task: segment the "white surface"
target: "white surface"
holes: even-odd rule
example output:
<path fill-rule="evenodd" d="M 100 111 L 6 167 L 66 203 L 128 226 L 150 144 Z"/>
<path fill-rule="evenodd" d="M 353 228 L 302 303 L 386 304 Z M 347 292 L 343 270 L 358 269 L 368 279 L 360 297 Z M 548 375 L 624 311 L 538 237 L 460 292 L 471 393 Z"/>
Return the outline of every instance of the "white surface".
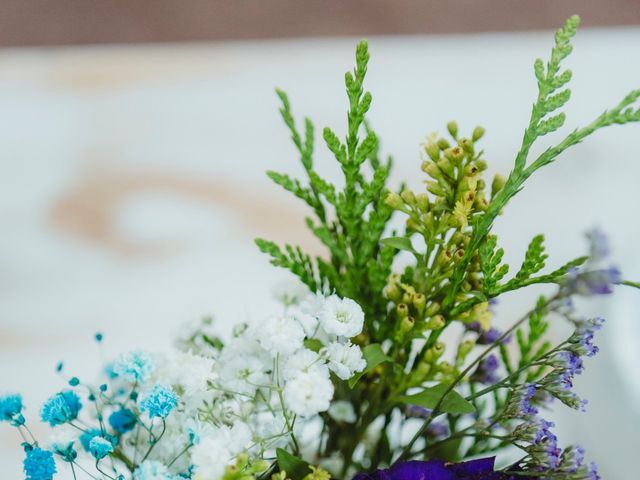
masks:
<path fill-rule="evenodd" d="M 295 113 L 311 115 L 319 129 L 327 124 L 344 133 L 343 71 L 351 67 L 355 39 L 148 47 L 109 47 L 48 50 L 7 50 L 0 52 L 0 137 L 1 148 L 0 203 L 0 391 L 23 391 L 34 419 L 41 401 L 62 384 L 51 373 L 57 360 L 65 359 L 71 372 L 91 377 L 100 361 L 90 337 L 97 329 L 105 333 L 108 356 L 135 346 L 162 348 L 181 323 L 212 312 L 224 328 L 249 316 L 259 316 L 274 305 L 270 291 L 288 275 L 272 268 L 251 242 L 256 235 L 315 246 L 303 229 L 303 208 L 270 183 L 263 173 L 266 168 L 300 173 L 295 155 L 278 117 L 273 85 L 288 90 Z M 487 130 L 484 146 L 493 171 L 509 172 L 535 93 L 531 62 L 537 56 L 547 56 L 553 38 L 550 33 L 372 39 L 368 87 L 375 96 L 370 119 L 383 138 L 383 149 L 396 157 L 394 183 L 406 178 L 414 188 L 420 185 L 418 146 L 426 134 L 455 117 L 466 132 L 481 122 Z M 509 260 L 518 263 L 529 239 L 538 232 L 546 233 L 553 266 L 575 256 L 585 245 L 581 233 L 596 223 L 611 233 L 617 257 L 629 278 L 640 278 L 637 180 L 640 176 L 640 126 L 630 126 L 603 131 L 562 158 L 561 162 L 535 176 L 497 224 Z M 626 293 L 615 303 L 596 302 L 588 308 L 612 313 L 599 361 L 592 362 L 578 389 L 592 401 L 588 415 L 567 414 L 562 441 L 581 441 L 601 466 L 604 479 L 627 479 L 636 432 L 640 426 L 637 391 L 621 383 L 638 381 L 638 298 Z M 590 120 L 640 83 L 640 29 L 580 32 L 570 64 L 575 74 L 566 130 Z M 0 428 L 0 468 L 3 480 L 21 479 L 17 438 L 8 428 Z M 520 296 L 506 300 L 501 322 L 528 308 Z M 320 169 L 332 178 L 336 169 L 320 146 Z"/>

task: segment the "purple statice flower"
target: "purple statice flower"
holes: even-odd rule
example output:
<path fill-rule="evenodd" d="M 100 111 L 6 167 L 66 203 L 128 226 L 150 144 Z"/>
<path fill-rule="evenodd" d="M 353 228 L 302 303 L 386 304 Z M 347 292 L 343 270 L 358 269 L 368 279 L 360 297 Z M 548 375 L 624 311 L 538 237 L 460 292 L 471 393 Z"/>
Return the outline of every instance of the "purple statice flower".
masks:
<path fill-rule="evenodd" d="M 586 236 L 589 241 L 590 253 L 590 259 L 593 261 L 598 261 L 606 259 L 610 254 L 610 247 L 608 237 L 601 229 L 595 227 L 586 233 Z"/>
<path fill-rule="evenodd" d="M 576 473 L 582 466 L 584 462 L 585 456 L 585 452 L 584 448 L 579 445 L 576 445 L 565 448 L 560 458 L 560 465 L 559 469 L 563 472 L 570 473 Z"/>
<path fill-rule="evenodd" d="M 425 436 L 426 436 L 432 439 L 448 437 L 449 433 L 449 428 L 447 424 L 443 422 L 431 422 L 425 431 Z"/>
<path fill-rule="evenodd" d="M 479 345 L 487 345 L 495 343 L 504 333 L 499 330 L 492 327 L 488 330 L 483 330 L 479 322 L 471 322 L 465 325 L 467 331 L 474 332 L 479 334 L 475 342 Z M 507 344 L 511 339 L 513 335 L 509 335 L 499 342 L 502 344 Z"/>
<path fill-rule="evenodd" d="M 476 370 L 470 377 L 471 381 L 487 384 L 492 384 L 498 381 L 497 371 L 499 367 L 499 363 L 498 359 L 494 354 L 490 354 L 480 362 Z"/>
<path fill-rule="evenodd" d="M 511 436 L 514 440 L 522 441 L 527 443 L 538 444 L 549 438 L 555 439 L 557 437 L 549 430 L 554 427 L 555 423 L 542 419 L 532 419 L 517 426 L 512 433 Z"/>
<path fill-rule="evenodd" d="M 490 457 L 458 463 L 448 463 L 441 460 L 399 462 L 388 469 L 377 470 L 369 473 L 358 473 L 352 480 L 512 480 L 517 478 L 506 473 L 494 470 L 495 457 Z"/>
<path fill-rule="evenodd" d="M 590 480 L 601 480 L 601 478 L 597 470 L 597 466 L 595 462 L 591 462 L 588 468 L 587 475 L 587 479 Z"/>
<path fill-rule="evenodd" d="M 509 404 L 505 410 L 505 415 L 509 418 L 530 418 L 534 416 L 538 413 L 538 409 L 532 405 L 532 400 L 538 391 L 535 384 L 525 384 L 515 391 Z"/>
<path fill-rule="evenodd" d="M 619 284 L 622 279 L 620 270 L 614 266 L 604 269 L 581 272 L 576 268 L 571 269 L 567 276 L 567 281 L 566 285 L 571 293 L 588 296 L 595 295 L 609 294 L 613 292 L 613 286 Z"/>
<path fill-rule="evenodd" d="M 585 355 L 591 357 L 597 354 L 599 350 L 597 346 L 593 343 L 594 336 L 596 331 L 601 329 L 605 319 L 600 318 L 596 318 L 580 322 L 576 324 L 576 329 L 574 333 L 570 338 L 569 341 L 572 346 L 570 347 L 573 352 L 579 355 Z"/>
<path fill-rule="evenodd" d="M 410 418 L 427 418 L 430 414 L 432 410 L 420 406 L 414 405 L 407 405 L 405 409 L 405 415 Z"/>
<path fill-rule="evenodd" d="M 527 450 L 539 464 L 542 467 L 546 467 L 547 469 L 554 470 L 558 468 L 560 461 L 560 456 L 562 451 L 557 444 L 557 438 L 550 438 L 534 446 Z"/>
<path fill-rule="evenodd" d="M 580 356 L 573 352 L 564 350 L 559 352 L 549 360 L 549 364 L 554 367 L 568 373 L 570 376 L 579 375 L 584 371 L 584 365 Z"/>

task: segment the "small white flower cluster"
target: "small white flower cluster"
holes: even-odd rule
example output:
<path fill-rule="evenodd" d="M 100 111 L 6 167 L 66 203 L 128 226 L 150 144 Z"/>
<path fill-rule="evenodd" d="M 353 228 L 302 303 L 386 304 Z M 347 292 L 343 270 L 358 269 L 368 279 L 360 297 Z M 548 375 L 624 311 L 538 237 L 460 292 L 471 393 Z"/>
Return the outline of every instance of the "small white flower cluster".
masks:
<path fill-rule="evenodd" d="M 351 343 L 350 338 L 359 334 L 364 326 L 364 313 L 356 302 L 335 296 L 310 295 L 299 303 L 288 306 L 282 315 L 238 327 L 232 340 L 219 351 L 215 361 L 212 387 L 217 396 L 204 409 L 204 418 L 217 427 L 206 432 L 192 449 L 191 456 L 195 473 L 205 478 L 217 478 L 230 459 L 241 452 L 248 452 L 253 458 L 260 458 L 275 448 L 286 444 L 294 432 L 294 421 L 298 419 L 297 431 L 301 423 L 310 422 L 321 412 L 329 410 L 334 392 L 331 372 L 344 381 L 364 369 L 366 364 L 359 347 Z"/>
<path fill-rule="evenodd" d="M 154 419 L 139 406 L 131 406 L 139 426 L 124 434 L 127 438 L 121 442 L 123 453 L 130 458 L 146 458 L 133 475 L 136 480 L 171 479 L 184 472 L 192 471 L 196 478 L 216 480 L 222 477 L 227 466 L 236 462 L 240 454 L 246 454 L 252 464 L 273 456 L 276 448 L 285 446 L 321 420 L 318 413 L 327 412 L 337 421 L 356 422 L 356 415 L 351 403 L 339 400 L 333 402 L 334 382 L 346 380 L 367 367 L 361 349 L 350 341 L 363 330 L 364 313 L 356 302 L 333 295 L 308 295 L 300 300 L 286 304 L 282 315 L 238 326 L 229 342 L 210 342 L 213 332 L 200 335 L 195 330 L 181 340 L 180 349 L 164 355 L 151 355 L 145 352 L 133 352 L 122 356 L 110 370 L 109 390 L 127 395 L 133 388 L 138 390 L 143 400 L 155 384 L 165 386 L 179 398 L 179 404 L 161 421 Z M 162 439 L 156 443 L 150 432 L 156 435 L 162 430 Z M 57 435 L 56 444 L 72 441 Z"/>

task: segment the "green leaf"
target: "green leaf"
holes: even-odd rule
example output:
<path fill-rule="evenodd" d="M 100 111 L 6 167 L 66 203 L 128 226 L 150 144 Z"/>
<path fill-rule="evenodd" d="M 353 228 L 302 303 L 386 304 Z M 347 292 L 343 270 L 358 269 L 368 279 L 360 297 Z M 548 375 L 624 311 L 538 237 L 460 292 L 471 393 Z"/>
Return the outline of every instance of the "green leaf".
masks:
<path fill-rule="evenodd" d="M 443 383 L 432 387 L 426 388 L 422 391 L 416 394 L 398 397 L 397 400 L 403 403 L 420 406 L 426 408 L 431 409 L 435 408 L 449 387 Z M 454 390 L 450 390 L 438 408 L 444 413 L 457 414 L 464 414 L 473 413 L 475 410 L 474 406 Z"/>
<path fill-rule="evenodd" d="M 305 348 L 317 353 L 318 352 L 324 347 L 324 345 L 320 340 L 313 338 L 309 338 L 304 340 L 304 344 Z"/>
<path fill-rule="evenodd" d="M 364 370 L 354 375 L 348 382 L 350 388 L 353 388 L 361 377 L 372 370 L 377 366 L 385 362 L 393 362 L 392 358 L 386 355 L 379 344 L 370 344 L 363 348 L 363 355 L 366 362 L 366 366 Z"/>
<path fill-rule="evenodd" d="M 288 478 L 292 480 L 302 480 L 310 471 L 310 465 L 303 460 L 291 454 L 284 449 L 278 448 L 276 451 L 277 463 L 280 470 L 286 472 Z"/>
<path fill-rule="evenodd" d="M 403 237 L 389 237 L 387 238 L 381 239 L 380 243 L 384 245 L 390 246 L 399 250 L 403 250 L 411 252 L 415 252 L 415 251 L 411 243 L 410 239 Z"/>

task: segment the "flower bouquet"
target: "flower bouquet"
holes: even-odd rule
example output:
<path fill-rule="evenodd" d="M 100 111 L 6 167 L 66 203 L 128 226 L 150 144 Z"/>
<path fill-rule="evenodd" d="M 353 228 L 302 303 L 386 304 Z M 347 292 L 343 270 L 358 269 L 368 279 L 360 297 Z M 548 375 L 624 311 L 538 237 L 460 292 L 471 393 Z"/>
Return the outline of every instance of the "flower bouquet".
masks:
<path fill-rule="evenodd" d="M 25 450 L 24 472 L 28 480 L 50 480 L 58 474 L 97 480 L 348 480 L 512 480 L 520 477 L 575 480 L 600 478 L 581 447 L 560 445 L 551 422 L 542 419 L 547 409 L 564 406 L 583 411 L 587 402 L 572 391 L 574 377 L 584 370 L 583 358 L 595 355 L 594 335 L 604 322 L 598 318 L 583 318 L 574 306 L 574 297 L 612 293 L 614 285 L 640 286 L 622 279 L 619 271 L 609 264 L 606 237 L 598 230 L 589 231 L 587 253 L 549 270 L 543 235 L 532 238 L 519 268 L 511 275 L 491 226 L 506 206 L 537 170 L 552 163 L 565 151 L 602 127 L 640 121 L 639 90 L 633 91 L 618 104 L 535 156 L 529 150 L 545 135 L 560 129 L 566 121 L 560 109 L 569 100 L 571 71 L 561 68 L 580 20 L 572 16 L 557 33 L 549 61 L 536 60 L 534 68 L 538 91 L 511 173 L 485 180 L 487 165 L 479 145 L 485 131 L 479 126 L 466 136 L 450 121 L 446 136 L 430 135 L 422 146 L 425 192 L 386 186 L 393 161 L 380 159 L 378 136 L 365 119 L 373 97 L 363 88 L 369 55 L 366 41 L 357 45 L 355 69 L 345 75 L 348 109 L 346 138 L 341 139 L 328 127 L 321 134 L 344 176 L 341 186 L 331 184 L 314 170 L 315 128 L 308 118 L 300 131 L 286 94 L 278 89 L 282 115 L 306 174 L 304 182 L 272 171 L 269 177 L 311 207 L 307 225 L 326 248 L 326 255 L 313 258 L 300 248 L 259 239 L 257 245 L 275 265 L 289 270 L 301 284 L 282 295 L 282 310 L 267 318 L 236 326 L 230 339 L 219 339 L 210 319 L 183 330 L 174 350 L 166 353 L 130 352 L 106 364 L 95 383 L 67 374 L 61 363 L 57 369 L 67 385 L 41 405 L 40 419 L 54 428 L 48 440 L 34 438 L 19 394 L 0 396 L 0 420 L 14 426 Z M 499 296 L 537 284 L 550 284 L 553 288 L 502 332 L 491 325 Z M 549 325 L 560 321 L 571 328 L 565 339 L 553 343 L 546 334 Z M 391 217 L 405 219 L 404 232 L 392 231 Z"/>

